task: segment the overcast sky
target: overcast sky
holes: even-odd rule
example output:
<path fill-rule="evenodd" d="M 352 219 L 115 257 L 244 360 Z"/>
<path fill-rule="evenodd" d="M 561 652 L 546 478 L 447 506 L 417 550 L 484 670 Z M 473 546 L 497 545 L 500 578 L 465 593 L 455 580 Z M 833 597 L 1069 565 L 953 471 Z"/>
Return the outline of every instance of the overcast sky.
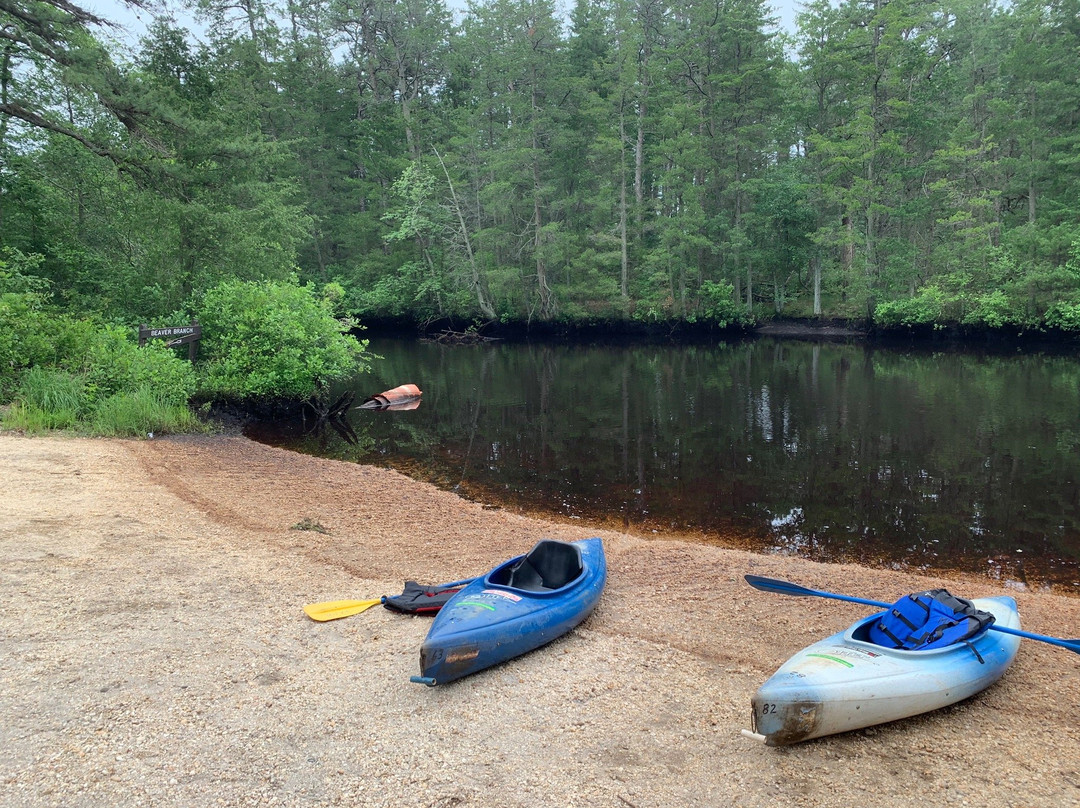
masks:
<path fill-rule="evenodd" d="M 123 4 L 122 0 L 83 0 L 82 5 L 89 10 L 121 25 L 124 29 L 122 33 L 118 32 L 118 38 L 125 39 L 134 45 L 145 30 L 145 26 L 152 19 L 149 14 L 130 9 Z M 795 25 L 795 15 L 802 5 L 802 0 L 766 0 L 778 18 L 782 29 L 793 32 Z M 196 27 L 190 15 L 179 11 L 179 4 L 170 0 L 165 0 L 165 4 L 171 9 L 180 23 L 191 30 Z M 466 0 L 447 0 L 448 7 L 459 10 L 466 8 Z M 569 7 L 573 0 L 556 0 L 564 6 Z"/>

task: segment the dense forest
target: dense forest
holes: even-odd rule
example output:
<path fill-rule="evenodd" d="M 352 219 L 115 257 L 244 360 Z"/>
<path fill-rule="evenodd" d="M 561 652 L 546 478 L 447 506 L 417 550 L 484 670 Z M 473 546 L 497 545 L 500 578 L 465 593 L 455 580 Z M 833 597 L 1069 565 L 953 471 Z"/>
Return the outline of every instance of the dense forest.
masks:
<path fill-rule="evenodd" d="M 68 0 L 0 0 L 0 292 L 41 294 L 67 312 L 90 312 L 116 325 L 186 321 L 222 282 L 267 282 L 312 288 L 344 318 L 468 324 L 697 323 L 723 327 L 778 316 L 866 319 L 881 327 L 1080 330 L 1080 0 L 950 0 L 813 0 L 804 5 L 794 33 L 781 32 L 764 0 L 578 0 L 566 11 L 549 0 L 482 0 L 455 14 L 440 0 L 191 0 L 189 11 L 203 24 L 198 37 L 159 14 L 136 46 L 122 45 L 109 21 Z"/>

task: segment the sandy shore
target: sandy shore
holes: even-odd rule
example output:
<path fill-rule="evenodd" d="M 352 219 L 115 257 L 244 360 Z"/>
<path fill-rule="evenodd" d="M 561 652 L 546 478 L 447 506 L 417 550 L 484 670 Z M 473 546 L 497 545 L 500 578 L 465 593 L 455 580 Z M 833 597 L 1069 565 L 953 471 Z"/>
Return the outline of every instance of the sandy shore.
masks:
<path fill-rule="evenodd" d="M 968 598 L 1002 593 L 1002 584 L 977 578 L 949 580 L 707 547 L 542 521 L 472 503 L 387 470 L 301 456 L 232 437 L 132 441 L 0 436 L 0 746 L 0 806 L 499 806 L 844 806 L 1080 806 L 1080 655 L 1027 640 L 1002 681 L 969 701 L 918 718 L 781 749 L 770 749 L 741 737 L 753 692 L 792 652 L 868 613 L 864 607 L 823 599 L 795 599 L 754 591 L 741 578 L 748 571 L 880 601 L 943 583 Z M 474 575 L 546 538 L 574 539 L 602 535 L 609 560 L 609 582 L 598 611 L 572 634 L 535 653 L 448 686 L 431 689 L 409 683 L 429 621 L 375 608 L 344 620 L 315 624 L 300 611 L 303 603 L 397 593 L 407 578 L 433 583 Z M 1080 599 L 1012 589 L 1029 630 L 1064 637 L 1080 636 Z M 293 529 L 300 523 L 323 526 L 327 532 Z"/>

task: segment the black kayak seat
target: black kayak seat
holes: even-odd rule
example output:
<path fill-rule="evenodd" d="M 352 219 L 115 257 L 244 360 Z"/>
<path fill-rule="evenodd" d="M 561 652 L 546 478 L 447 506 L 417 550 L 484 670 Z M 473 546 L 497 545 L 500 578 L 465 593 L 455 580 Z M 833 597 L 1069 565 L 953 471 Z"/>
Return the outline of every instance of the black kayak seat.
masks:
<path fill-rule="evenodd" d="M 561 588 L 582 574 L 583 564 L 579 548 L 571 544 L 553 540 L 541 540 L 515 565 L 510 568 L 506 585 L 512 587 L 529 591 L 547 591 Z"/>

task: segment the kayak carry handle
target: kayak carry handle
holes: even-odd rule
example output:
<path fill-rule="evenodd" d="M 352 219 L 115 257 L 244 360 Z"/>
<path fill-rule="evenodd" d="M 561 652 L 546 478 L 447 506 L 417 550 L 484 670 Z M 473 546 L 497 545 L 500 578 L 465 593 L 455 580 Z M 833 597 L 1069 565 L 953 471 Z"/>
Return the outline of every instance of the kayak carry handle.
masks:
<path fill-rule="evenodd" d="M 434 678 L 430 677 L 418 676 L 414 676 L 410 677 L 410 682 L 424 684 L 430 687 L 436 686 L 437 682 Z"/>

